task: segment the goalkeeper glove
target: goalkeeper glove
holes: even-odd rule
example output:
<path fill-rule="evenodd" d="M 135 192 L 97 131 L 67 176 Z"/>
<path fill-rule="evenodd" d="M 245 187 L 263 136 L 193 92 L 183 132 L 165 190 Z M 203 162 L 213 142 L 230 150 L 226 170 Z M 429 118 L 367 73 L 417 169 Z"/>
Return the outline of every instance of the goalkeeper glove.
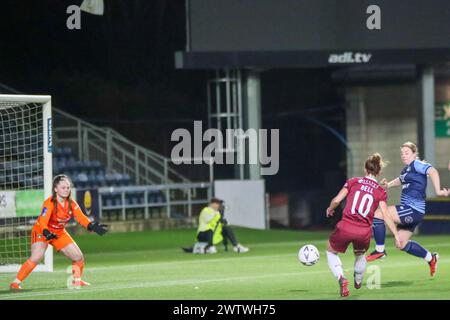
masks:
<path fill-rule="evenodd" d="M 89 231 L 93 231 L 97 233 L 98 235 L 102 236 L 108 231 L 107 229 L 107 225 L 103 224 L 100 224 L 96 221 L 94 221 L 90 223 L 87 228 Z"/>
<path fill-rule="evenodd" d="M 58 238 L 57 235 L 51 232 L 48 229 L 44 229 L 43 231 L 43 235 L 44 235 L 47 241 L 54 239 L 57 239 Z"/>

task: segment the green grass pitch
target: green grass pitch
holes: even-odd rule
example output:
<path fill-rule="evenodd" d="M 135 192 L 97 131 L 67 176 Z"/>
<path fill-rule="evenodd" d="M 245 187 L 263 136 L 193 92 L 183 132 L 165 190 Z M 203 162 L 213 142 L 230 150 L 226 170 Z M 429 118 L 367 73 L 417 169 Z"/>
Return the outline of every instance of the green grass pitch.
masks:
<path fill-rule="evenodd" d="M 325 254 L 325 246 L 329 233 L 273 230 L 265 231 L 236 228 L 235 233 L 240 241 L 252 249 L 248 254 L 237 254 L 232 251 L 224 252 L 223 246 L 218 246 L 219 253 L 212 255 L 196 255 L 183 253 L 179 247 L 192 245 L 195 233 L 194 229 L 108 234 L 102 238 L 92 234 L 74 237 L 85 255 L 86 265 L 84 279 L 93 285 L 78 290 L 68 289 L 66 284 L 69 277 L 71 263 L 59 253 L 55 253 L 55 273 L 32 273 L 23 283 L 24 291 L 17 293 L 10 292 L 8 286 L 15 274 L 0 274 L 0 299 L 182 299 L 266 299 L 270 300 L 285 299 L 339 299 L 337 283 L 329 271 Z M 428 265 L 424 261 L 394 249 L 392 238 L 387 239 L 388 258 L 368 264 L 380 272 L 381 287 L 369 289 L 365 281 L 362 289 L 356 290 L 350 285 L 350 297 L 344 299 L 450 299 L 450 236 L 416 236 L 416 240 L 430 250 L 439 252 L 441 258 L 435 278 L 430 278 Z M 302 266 L 297 259 L 298 248 L 307 243 L 316 245 L 321 253 L 321 258 L 317 265 L 310 267 Z M 350 250 L 345 255 L 341 255 L 346 275 L 353 285 L 353 256 Z M 371 273 L 374 278 L 376 273 Z"/>

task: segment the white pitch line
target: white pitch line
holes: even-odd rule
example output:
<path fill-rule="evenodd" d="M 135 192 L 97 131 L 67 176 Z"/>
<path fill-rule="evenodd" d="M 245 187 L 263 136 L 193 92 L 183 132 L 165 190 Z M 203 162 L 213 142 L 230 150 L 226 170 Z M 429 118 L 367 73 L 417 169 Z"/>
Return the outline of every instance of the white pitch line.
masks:
<path fill-rule="evenodd" d="M 111 266 L 93 267 L 89 268 L 88 263 L 85 272 L 98 271 L 111 271 L 125 269 L 129 270 L 131 268 L 158 268 L 163 267 L 174 266 L 178 267 L 180 263 L 180 259 L 175 261 L 157 262 L 153 262 L 134 264 L 127 264 Z M 287 254 L 269 255 L 247 256 L 243 256 L 225 257 L 213 259 L 207 259 L 199 260 L 202 258 L 200 255 L 198 260 L 192 260 L 182 261 L 183 265 L 192 264 L 196 264 L 215 263 L 222 262 L 245 259 L 251 260 L 256 259 L 263 259 L 283 257 L 292 256 L 290 257 L 296 258 L 298 254 L 294 253 Z M 64 268 L 64 270 L 56 270 L 52 273 L 67 273 L 66 270 L 68 268 Z"/>
<path fill-rule="evenodd" d="M 199 256 L 199 260 L 194 260 L 182 261 L 183 265 L 190 264 L 199 264 L 224 262 L 229 261 L 238 260 L 238 257 L 228 257 L 213 259 L 208 259 L 200 260 L 201 258 Z M 138 264 L 133 264 L 133 268 L 147 268 L 156 267 L 179 266 L 180 262 L 178 259 L 177 261 L 165 262 L 158 262 Z M 298 254 L 294 253 L 292 254 L 266 255 L 251 256 L 239 257 L 239 261 L 241 258 L 247 260 L 272 258 L 283 257 L 292 256 L 290 257 L 296 258 Z M 97 271 L 115 269 L 129 269 L 131 265 L 121 265 L 117 266 L 110 266 L 98 267 L 88 268 L 92 271 Z"/>
<path fill-rule="evenodd" d="M 268 278 L 277 277 L 288 277 L 293 276 L 297 277 L 304 276 L 309 276 L 312 274 L 316 274 L 329 273 L 330 272 L 327 270 L 314 271 L 301 273 L 302 272 L 280 273 L 249 276 L 232 277 L 208 279 L 186 279 L 150 282 L 151 281 L 133 284 L 128 284 L 90 288 L 85 288 L 78 290 L 61 289 L 47 292 L 29 293 L 14 293 L 2 296 L 0 296 L 1 299 L 20 299 L 30 297 L 39 297 L 57 295 L 78 294 L 100 292 L 114 290 L 123 290 L 141 288 L 164 287 L 171 286 L 188 285 L 201 284 L 215 282 L 244 281 Z M 420 261 L 405 263 L 398 263 L 381 266 L 382 269 L 423 265 L 424 261 Z M 443 264 L 450 263 L 450 259 L 440 259 L 438 263 Z M 345 269 L 346 272 L 349 272 L 349 269 Z"/>
<path fill-rule="evenodd" d="M 289 245 L 297 245 L 300 249 L 299 241 L 286 241 L 284 242 L 274 242 L 264 243 L 250 244 L 251 249 L 252 248 L 257 247 L 279 247 Z M 157 249 L 138 250 L 127 252 L 130 254 L 146 253 L 151 252 L 153 253 L 158 252 L 173 252 L 177 251 L 177 253 L 182 253 L 181 250 L 181 246 L 180 248 L 176 247 L 177 248 L 171 247 L 173 248 Z M 104 255 L 107 256 L 117 256 L 115 255 L 121 256 L 125 253 L 121 252 L 105 252 Z M 313 242 L 316 244 L 319 243 L 325 243 L 329 240 L 311 240 L 310 243 Z M 308 241 L 303 242 L 308 244 Z"/>

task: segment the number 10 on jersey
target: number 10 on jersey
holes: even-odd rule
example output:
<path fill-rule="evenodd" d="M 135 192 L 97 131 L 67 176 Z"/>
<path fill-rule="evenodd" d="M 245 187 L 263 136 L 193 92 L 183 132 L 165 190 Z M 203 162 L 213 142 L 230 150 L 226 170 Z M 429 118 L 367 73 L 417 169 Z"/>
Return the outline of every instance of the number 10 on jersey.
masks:
<path fill-rule="evenodd" d="M 362 191 L 356 191 L 355 195 L 354 196 L 351 211 L 352 215 L 357 213 L 361 215 L 365 218 L 369 213 L 373 203 L 374 199 L 372 195 L 367 193 L 364 194 L 360 200 L 361 192 Z M 358 208 L 356 212 L 356 210 L 357 206 Z"/>

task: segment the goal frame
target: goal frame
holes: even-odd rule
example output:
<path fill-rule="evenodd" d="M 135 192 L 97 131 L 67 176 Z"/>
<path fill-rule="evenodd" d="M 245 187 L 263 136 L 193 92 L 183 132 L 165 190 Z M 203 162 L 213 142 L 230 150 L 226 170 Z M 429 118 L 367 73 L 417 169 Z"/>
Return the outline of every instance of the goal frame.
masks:
<path fill-rule="evenodd" d="M 43 178 L 44 182 L 44 195 L 47 199 L 52 193 L 52 156 L 53 139 L 52 130 L 52 118 L 51 95 L 26 95 L 16 94 L 12 95 L 4 94 L 0 94 L 0 102 L 13 102 L 36 103 L 42 104 L 43 137 L 43 146 L 44 174 Z M 50 244 L 45 253 L 43 263 L 37 265 L 33 272 L 53 272 L 53 248 Z M 16 264 L 12 264 L 8 265 L 0 266 L 0 273 L 18 272 L 21 266 Z"/>

